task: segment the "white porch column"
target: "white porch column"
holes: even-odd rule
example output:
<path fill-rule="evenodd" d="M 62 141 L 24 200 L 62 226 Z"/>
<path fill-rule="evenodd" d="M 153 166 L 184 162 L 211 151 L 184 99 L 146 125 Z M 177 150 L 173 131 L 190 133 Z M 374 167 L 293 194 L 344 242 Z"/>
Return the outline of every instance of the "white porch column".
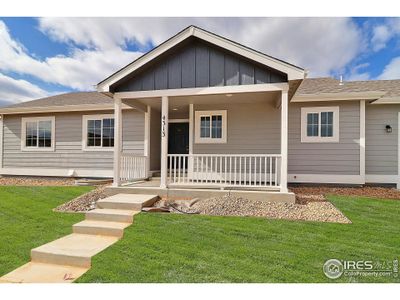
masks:
<path fill-rule="evenodd" d="M 169 119 L 168 115 L 169 105 L 169 99 L 167 96 L 163 96 L 161 100 L 162 101 L 161 106 L 161 162 L 161 178 L 160 187 L 162 188 L 166 188 L 167 186 L 168 156 L 168 123 Z"/>
<path fill-rule="evenodd" d="M 281 186 L 280 190 L 283 194 L 288 192 L 287 186 L 288 168 L 288 91 L 283 89 L 281 96 L 281 177 L 280 186 Z"/>
<path fill-rule="evenodd" d="M 146 177 L 149 178 L 150 174 L 150 150 L 151 144 L 150 140 L 151 138 L 150 134 L 151 130 L 150 125 L 151 127 L 151 106 L 149 105 L 147 106 L 147 110 L 145 113 L 145 119 L 144 138 L 144 156 L 146 156 Z"/>
<path fill-rule="evenodd" d="M 122 103 L 121 99 L 115 96 L 114 97 L 114 121 L 115 119 L 114 126 L 114 165 L 113 169 L 114 173 L 113 184 L 115 186 L 119 186 L 120 184 L 120 164 L 122 148 Z"/>
<path fill-rule="evenodd" d="M 190 103 L 192 104 L 189 104 L 189 149 L 188 168 L 188 175 L 189 181 L 193 179 L 194 163 L 193 155 L 194 127 L 194 104 Z"/>

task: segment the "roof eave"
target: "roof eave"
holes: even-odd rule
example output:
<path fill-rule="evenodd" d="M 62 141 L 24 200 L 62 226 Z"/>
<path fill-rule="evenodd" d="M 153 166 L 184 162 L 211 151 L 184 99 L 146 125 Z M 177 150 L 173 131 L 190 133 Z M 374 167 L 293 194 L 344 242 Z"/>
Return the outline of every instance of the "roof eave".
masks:
<path fill-rule="evenodd" d="M 25 107 L 20 107 L 12 108 L 14 107 L 0 109 L 0 115 L 21 114 L 30 114 L 43 113 L 66 112 L 88 111 L 107 110 L 113 110 L 115 105 L 111 104 L 100 104 L 74 105 L 52 106 L 47 106 Z M 130 108 L 130 107 L 124 104 L 123 109 Z"/>
<path fill-rule="evenodd" d="M 291 101 L 295 103 L 298 102 L 307 102 L 330 101 L 354 100 L 376 100 L 381 98 L 387 92 L 379 91 L 369 91 L 365 92 L 347 92 L 329 93 L 307 94 L 298 94 L 293 97 Z"/>

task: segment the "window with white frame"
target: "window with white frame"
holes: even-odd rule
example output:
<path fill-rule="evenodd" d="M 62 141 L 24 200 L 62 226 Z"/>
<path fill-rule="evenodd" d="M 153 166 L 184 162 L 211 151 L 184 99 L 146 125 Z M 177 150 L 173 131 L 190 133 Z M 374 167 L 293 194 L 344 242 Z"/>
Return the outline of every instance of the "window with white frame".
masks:
<path fill-rule="evenodd" d="M 227 139 L 227 114 L 226 110 L 221 110 L 217 111 L 195 111 L 195 143 L 226 143 Z"/>
<path fill-rule="evenodd" d="M 301 110 L 301 142 L 313 142 L 317 143 L 324 142 L 339 142 L 339 107 L 303 107 Z"/>
<path fill-rule="evenodd" d="M 87 115 L 83 116 L 83 150 L 108 150 L 112 151 L 114 146 L 114 116 L 110 114 L 105 115 Z"/>
<path fill-rule="evenodd" d="M 21 127 L 22 131 L 21 138 L 21 149 L 24 151 L 54 151 L 55 122 L 55 117 L 33 117 L 31 118 L 22 118 L 22 123 Z"/>

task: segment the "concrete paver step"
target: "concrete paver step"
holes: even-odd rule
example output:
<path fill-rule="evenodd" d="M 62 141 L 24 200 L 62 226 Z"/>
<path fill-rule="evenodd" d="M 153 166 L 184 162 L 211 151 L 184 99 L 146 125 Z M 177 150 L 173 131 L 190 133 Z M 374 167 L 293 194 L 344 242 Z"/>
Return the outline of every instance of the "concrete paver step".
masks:
<path fill-rule="evenodd" d="M 36 262 L 84 267 L 91 267 L 91 257 L 100 252 L 117 241 L 118 241 L 119 237 L 81 234 L 74 233 L 61 238 L 31 250 L 31 258 L 32 262 Z"/>
<path fill-rule="evenodd" d="M 97 201 L 97 207 L 107 209 L 115 209 L 134 210 L 141 211 L 142 207 L 151 206 L 158 199 L 157 195 L 132 194 L 131 194 L 117 194 Z"/>
<path fill-rule="evenodd" d="M 102 221 L 121 222 L 132 223 L 133 221 L 133 216 L 138 213 L 140 212 L 138 211 L 131 210 L 109 209 L 93 209 L 95 210 L 88 211 L 86 214 L 86 220 L 98 220 Z"/>
<path fill-rule="evenodd" d="M 98 235 L 110 236 L 114 236 L 122 239 L 123 233 L 125 228 L 132 224 L 131 223 L 123 222 L 100 221 L 98 220 L 85 220 L 73 225 L 73 233 L 83 234 Z"/>
<path fill-rule="evenodd" d="M 68 283 L 72 282 L 76 279 L 83 275 L 89 268 L 85 268 L 65 265 L 49 264 L 33 262 L 30 262 L 22 266 L 7 274 L 0 278 L 0 283 L 44 283 L 42 282 L 51 283 Z"/>

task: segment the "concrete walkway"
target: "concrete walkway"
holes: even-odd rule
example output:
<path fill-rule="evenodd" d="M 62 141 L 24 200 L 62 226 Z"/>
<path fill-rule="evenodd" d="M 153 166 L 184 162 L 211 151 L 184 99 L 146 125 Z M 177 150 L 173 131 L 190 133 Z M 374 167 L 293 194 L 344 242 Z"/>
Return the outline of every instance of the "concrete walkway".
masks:
<path fill-rule="evenodd" d="M 133 223 L 133 219 L 135 214 L 139 213 L 143 206 L 151 206 L 159 197 L 155 195 L 125 194 L 118 194 L 98 201 L 96 209 L 86 213 L 85 220 L 73 225 L 73 233 L 61 238 L 31 250 L 31 262 L 26 264 L 7 274 L 0 278 L 0 283 L 67 283 L 72 282 L 81 276 L 91 268 L 91 258 L 116 242 L 123 237 L 124 229 Z"/>

